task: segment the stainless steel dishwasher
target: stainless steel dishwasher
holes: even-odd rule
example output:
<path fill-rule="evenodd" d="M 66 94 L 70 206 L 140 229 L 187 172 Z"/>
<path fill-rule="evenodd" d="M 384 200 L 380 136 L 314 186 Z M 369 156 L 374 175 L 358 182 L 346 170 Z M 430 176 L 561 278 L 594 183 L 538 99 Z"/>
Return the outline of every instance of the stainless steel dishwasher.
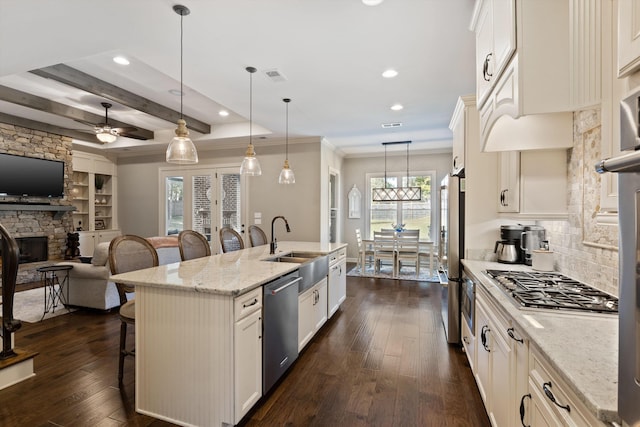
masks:
<path fill-rule="evenodd" d="M 263 393 L 267 393 L 298 357 L 298 284 L 302 279 L 297 270 L 268 283 L 263 286 L 264 295 L 263 302 Z"/>

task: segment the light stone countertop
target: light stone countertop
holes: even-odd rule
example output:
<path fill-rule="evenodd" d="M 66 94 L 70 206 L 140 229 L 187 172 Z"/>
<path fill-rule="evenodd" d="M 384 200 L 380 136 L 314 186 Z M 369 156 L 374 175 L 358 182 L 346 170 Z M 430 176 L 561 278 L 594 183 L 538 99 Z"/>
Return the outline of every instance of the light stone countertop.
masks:
<path fill-rule="evenodd" d="M 618 316 L 609 314 L 568 313 L 548 310 L 519 308 L 505 293 L 496 282 L 483 272 L 488 269 L 531 271 L 531 267 L 493 262 L 462 260 L 465 270 L 475 277 L 498 304 L 512 319 L 522 332 L 528 336 L 531 344 L 537 348 L 593 415 L 603 422 L 621 422 L 617 413 L 618 359 Z"/>
<path fill-rule="evenodd" d="M 298 268 L 300 264 L 281 262 L 270 262 L 266 259 L 296 251 L 301 251 L 328 254 L 347 246 L 346 243 L 321 244 L 317 242 L 299 242 L 279 241 L 275 256 L 269 254 L 269 244 L 222 254 L 154 267 L 111 276 L 110 280 L 137 286 L 161 287 L 189 291 L 212 293 L 234 296 L 241 295 L 251 290 Z"/>

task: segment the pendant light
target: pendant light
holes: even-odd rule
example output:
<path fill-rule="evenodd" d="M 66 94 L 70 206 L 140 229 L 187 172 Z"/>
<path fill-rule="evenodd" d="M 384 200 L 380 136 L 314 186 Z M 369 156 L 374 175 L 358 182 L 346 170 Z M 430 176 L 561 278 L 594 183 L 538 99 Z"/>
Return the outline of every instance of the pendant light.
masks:
<path fill-rule="evenodd" d="M 261 169 L 260 164 L 256 156 L 252 142 L 252 75 L 258 70 L 253 67 L 247 67 L 246 70 L 250 76 L 250 103 L 249 126 L 249 144 L 240 168 L 240 174 L 252 176 L 257 176 L 261 175 Z"/>
<path fill-rule="evenodd" d="M 183 86 L 183 17 L 189 14 L 190 10 L 186 6 L 180 5 L 174 5 L 173 10 L 181 16 L 180 21 L 180 113 L 180 118 L 177 123 L 179 125 L 175 131 L 176 136 L 170 142 L 166 152 L 166 162 L 177 164 L 193 164 L 198 163 L 198 155 L 195 146 L 192 141 L 188 136 L 189 132 L 186 126 L 186 122 L 183 118 L 183 97 L 184 93 Z"/>
<path fill-rule="evenodd" d="M 286 140 L 285 159 L 283 168 L 280 173 L 278 182 L 281 184 L 295 184 L 295 176 L 293 170 L 290 168 L 288 160 L 288 119 L 289 115 L 288 110 L 291 99 L 287 98 L 284 98 L 283 101 L 286 105 Z"/>
<path fill-rule="evenodd" d="M 421 187 L 398 187 L 392 188 L 387 186 L 386 159 L 387 145 L 406 144 L 407 148 L 407 171 L 406 180 L 408 185 L 409 177 L 409 152 L 408 148 L 411 141 L 400 141 L 398 142 L 386 142 L 381 144 L 385 146 L 385 165 L 384 188 L 374 188 L 372 191 L 372 200 L 376 202 L 403 201 L 421 201 L 422 197 L 421 191 Z"/>

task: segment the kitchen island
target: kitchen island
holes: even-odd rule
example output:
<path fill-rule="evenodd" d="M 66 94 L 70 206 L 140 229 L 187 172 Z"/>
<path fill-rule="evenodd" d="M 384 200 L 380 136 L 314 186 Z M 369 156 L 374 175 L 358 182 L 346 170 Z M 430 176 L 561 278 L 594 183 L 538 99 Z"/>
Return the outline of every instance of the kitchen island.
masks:
<path fill-rule="evenodd" d="M 346 243 L 322 244 L 315 242 L 283 242 L 278 243 L 276 254 L 271 256 L 267 245 L 116 275 L 111 280 L 136 285 L 136 411 L 180 425 L 207 426 L 236 425 L 262 395 L 262 285 L 298 269 L 298 264 L 286 262 L 272 262 L 267 259 L 294 251 L 332 254 L 346 247 Z"/>
<path fill-rule="evenodd" d="M 549 425 L 554 423 L 574 425 L 604 426 L 620 422 L 617 412 L 618 319 L 617 315 L 538 309 L 524 309 L 518 306 L 495 281 L 484 273 L 487 269 L 510 270 L 532 270 L 521 264 L 510 265 L 481 261 L 463 260 L 464 270 L 476 280 L 476 295 L 488 296 L 489 302 L 510 327 L 509 342 L 513 344 L 515 339 L 522 339 L 529 351 L 519 362 L 524 362 L 524 381 L 516 381 L 524 384 L 524 390 L 519 390 L 518 401 L 529 418 L 528 425 L 543 425 L 543 420 Z M 475 337 L 478 362 L 484 353 L 482 340 L 487 341 L 487 336 L 498 331 L 483 332 L 484 319 L 480 320 L 476 311 L 476 332 Z M 510 370 L 516 377 L 522 366 L 502 367 L 504 376 Z M 483 375 L 476 372 L 481 369 L 475 365 L 477 382 Z M 556 403 L 551 401 L 547 391 L 555 395 Z M 569 410 L 562 408 L 566 404 Z"/>

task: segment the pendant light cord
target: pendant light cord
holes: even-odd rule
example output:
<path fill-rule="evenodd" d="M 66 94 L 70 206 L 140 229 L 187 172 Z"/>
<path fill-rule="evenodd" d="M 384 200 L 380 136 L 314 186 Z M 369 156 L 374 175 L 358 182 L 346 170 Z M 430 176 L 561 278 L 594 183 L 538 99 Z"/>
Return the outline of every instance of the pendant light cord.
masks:
<path fill-rule="evenodd" d="M 285 101 L 286 105 L 286 142 L 285 155 L 285 159 L 288 160 L 288 123 L 289 115 L 288 111 L 289 107 L 288 106 L 288 102 Z"/>
<path fill-rule="evenodd" d="M 252 142 L 252 79 L 253 73 L 254 72 L 250 71 L 250 128 L 249 143 L 251 146 Z"/>
<path fill-rule="evenodd" d="M 386 144 L 384 145 L 385 151 L 385 164 L 384 168 L 385 172 L 384 177 L 384 188 L 387 188 L 387 148 Z"/>
<path fill-rule="evenodd" d="M 407 153 L 406 164 L 407 170 L 406 177 L 406 181 L 405 186 L 409 187 L 409 146 L 407 143 L 406 148 Z"/>

